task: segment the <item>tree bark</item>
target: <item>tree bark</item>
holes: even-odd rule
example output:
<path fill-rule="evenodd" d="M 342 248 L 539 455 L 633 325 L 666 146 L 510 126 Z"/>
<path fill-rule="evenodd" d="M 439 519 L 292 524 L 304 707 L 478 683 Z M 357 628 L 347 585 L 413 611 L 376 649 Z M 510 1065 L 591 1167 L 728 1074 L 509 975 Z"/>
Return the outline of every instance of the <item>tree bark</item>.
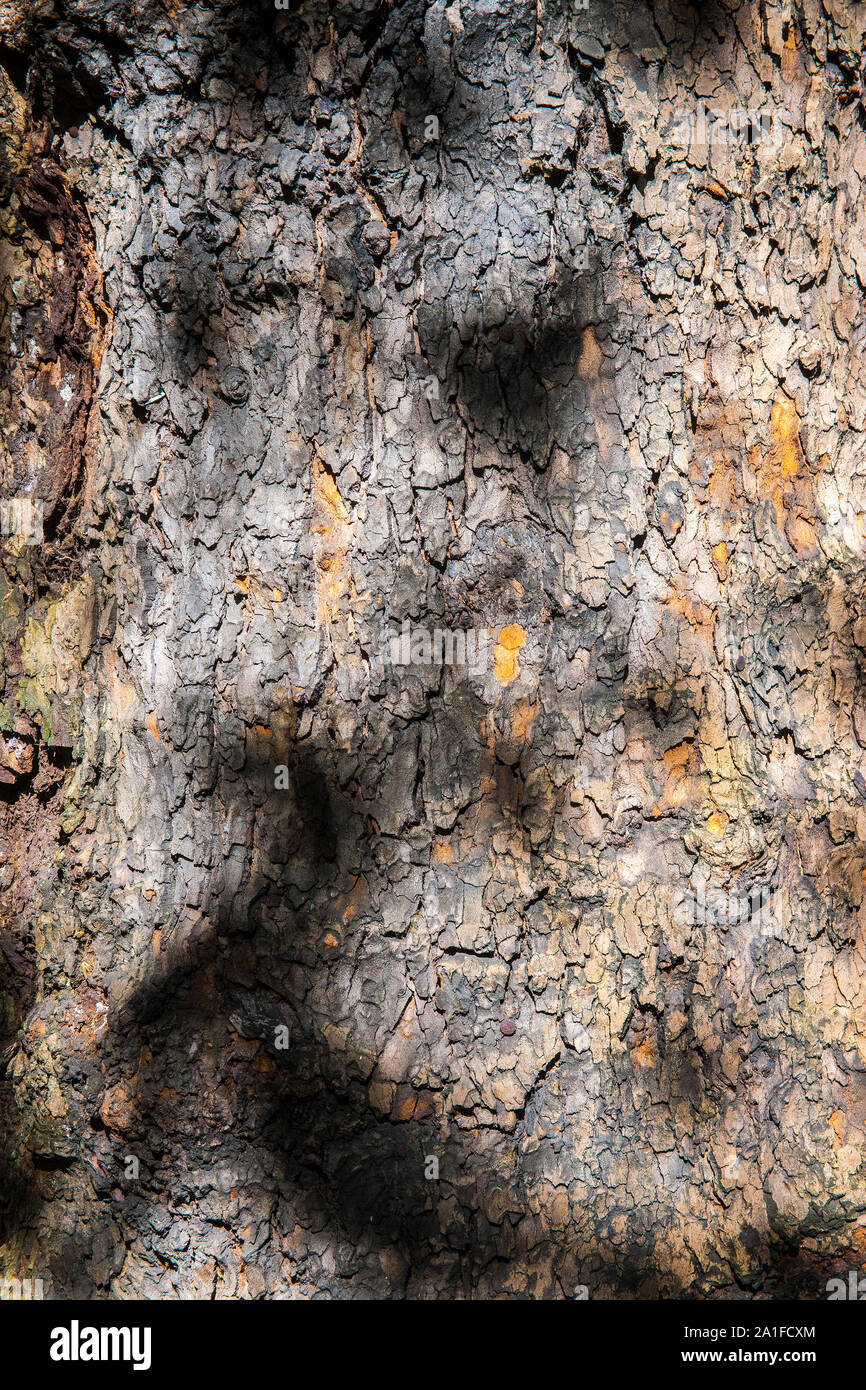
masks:
<path fill-rule="evenodd" d="M 866 984 L 863 907 L 866 828 L 866 368 L 866 100 L 861 75 L 865 7 L 850 0 L 587 0 L 346 0 L 201 6 L 13 2 L 0 7 L 2 450 L 0 810 L 2 814 L 0 1275 L 42 1277 L 54 1296 L 133 1298 L 826 1296 L 826 1280 L 860 1261 L 866 1227 Z"/>

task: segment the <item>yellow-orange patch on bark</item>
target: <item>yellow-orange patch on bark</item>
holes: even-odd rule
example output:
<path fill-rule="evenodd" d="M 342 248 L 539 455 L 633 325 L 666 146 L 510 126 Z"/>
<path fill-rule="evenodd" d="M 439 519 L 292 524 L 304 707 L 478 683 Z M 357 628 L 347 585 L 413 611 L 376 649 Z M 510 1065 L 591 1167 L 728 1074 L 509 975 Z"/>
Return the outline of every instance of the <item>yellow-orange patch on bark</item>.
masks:
<path fill-rule="evenodd" d="M 683 618 L 694 628 L 703 634 L 707 640 L 711 641 L 716 614 L 716 610 L 699 600 L 695 600 L 673 589 L 665 601 L 665 606 L 678 616 Z"/>
<path fill-rule="evenodd" d="M 341 600 L 345 597 L 349 580 L 347 558 L 353 531 L 350 514 L 340 494 L 333 476 L 321 460 L 315 455 L 313 459 L 314 504 L 311 534 L 317 538 L 316 553 L 316 615 L 318 624 L 330 624 L 338 614 Z"/>
<path fill-rule="evenodd" d="M 815 505 L 812 479 L 808 471 L 800 437 L 800 418 L 794 401 L 780 388 L 772 406 L 770 424 L 770 445 L 762 459 L 760 450 L 752 450 L 749 461 L 755 469 L 761 494 L 772 502 L 777 526 L 786 536 L 790 545 L 799 554 L 814 550 L 817 543 L 815 531 Z"/>
<path fill-rule="evenodd" d="M 494 673 L 500 684 L 508 684 L 514 681 L 519 674 L 518 653 L 526 643 L 526 632 L 520 625 L 514 624 L 505 627 L 500 630 L 494 650 Z"/>
<path fill-rule="evenodd" d="M 779 465 L 783 476 L 793 476 L 798 472 L 802 459 L 799 431 L 800 421 L 795 402 L 780 390 L 774 401 L 771 413 L 771 437 L 778 450 Z"/>

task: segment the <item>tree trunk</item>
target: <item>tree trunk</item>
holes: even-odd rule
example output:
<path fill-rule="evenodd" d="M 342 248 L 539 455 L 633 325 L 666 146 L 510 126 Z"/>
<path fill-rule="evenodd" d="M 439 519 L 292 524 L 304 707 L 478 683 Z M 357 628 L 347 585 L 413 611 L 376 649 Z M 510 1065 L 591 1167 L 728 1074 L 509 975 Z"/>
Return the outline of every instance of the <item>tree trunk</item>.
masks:
<path fill-rule="evenodd" d="M 132 1298 L 826 1296 L 827 1279 L 860 1260 L 866 1231 L 866 907 L 866 487 L 864 7 L 850 0 L 587 0 L 342 0 L 214 7 L 13 1 L 0 7 L 2 455 L 0 810 L 2 814 L 0 1275 L 42 1278 L 53 1296 Z"/>

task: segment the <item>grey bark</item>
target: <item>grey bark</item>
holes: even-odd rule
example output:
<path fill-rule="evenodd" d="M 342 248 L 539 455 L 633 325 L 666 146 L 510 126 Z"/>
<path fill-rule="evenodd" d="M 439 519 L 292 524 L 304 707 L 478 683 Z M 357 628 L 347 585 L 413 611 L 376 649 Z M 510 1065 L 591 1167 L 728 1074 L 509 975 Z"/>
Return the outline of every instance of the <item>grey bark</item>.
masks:
<path fill-rule="evenodd" d="M 826 1279 L 861 1262 L 865 1224 L 866 1059 L 863 902 L 866 783 L 864 678 L 866 107 L 860 69 L 865 7 L 847 0 L 707 4 L 462 0 L 161 7 L 72 0 L 0 9 L 3 498 L 43 501 L 44 539 L 3 536 L 2 871 L 2 1274 L 42 1276 L 55 1294 L 109 1298 L 825 1296 Z"/>

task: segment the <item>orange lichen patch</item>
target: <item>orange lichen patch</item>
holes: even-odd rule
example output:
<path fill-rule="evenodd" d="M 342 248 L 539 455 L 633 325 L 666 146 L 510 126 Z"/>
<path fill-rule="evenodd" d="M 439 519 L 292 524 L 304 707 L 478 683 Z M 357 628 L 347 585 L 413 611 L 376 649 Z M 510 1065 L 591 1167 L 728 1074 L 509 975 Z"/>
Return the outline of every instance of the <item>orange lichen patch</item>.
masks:
<path fill-rule="evenodd" d="M 512 735 L 516 740 L 524 741 L 531 730 L 538 713 L 538 702 L 531 702 L 526 699 L 517 700 L 511 712 L 511 729 Z"/>
<path fill-rule="evenodd" d="M 706 823 L 707 830 L 713 835 L 717 836 L 722 834 L 728 822 L 728 816 L 722 811 L 716 811 L 711 814 Z"/>
<path fill-rule="evenodd" d="M 158 727 L 155 714 L 153 712 L 148 715 L 146 722 L 146 726 L 148 730 L 156 740 L 156 741 L 161 743 L 161 736 Z"/>
<path fill-rule="evenodd" d="M 840 1108 L 831 1114 L 829 1118 L 829 1123 L 834 1135 L 834 1148 L 844 1144 L 844 1140 L 846 1127 L 846 1118 L 844 1113 Z"/>
<path fill-rule="evenodd" d="M 651 816 L 661 816 L 673 814 L 684 806 L 695 802 L 701 794 L 700 767 L 697 752 L 692 741 L 687 740 L 665 752 L 661 762 L 663 789 L 651 812 Z"/>
<path fill-rule="evenodd" d="M 712 548 L 712 555 L 720 580 L 724 580 L 726 574 L 728 553 L 726 544 L 723 540 Z"/>
<path fill-rule="evenodd" d="M 315 502 L 319 515 L 314 518 L 312 528 L 314 534 L 329 534 L 337 526 L 346 526 L 350 524 L 350 515 L 340 495 L 334 478 L 323 462 L 317 456 L 314 460 L 314 474 Z"/>
<path fill-rule="evenodd" d="M 327 931 L 322 940 L 322 948 L 326 950 L 331 950 L 336 949 L 339 945 L 339 939 L 333 932 Z"/>
<path fill-rule="evenodd" d="M 792 476 L 798 472 L 803 458 L 799 434 L 800 421 L 794 400 L 779 390 L 774 401 L 771 413 L 771 436 L 777 449 L 782 476 Z"/>
<path fill-rule="evenodd" d="M 500 630 L 494 650 L 494 673 L 500 684 L 508 684 L 514 681 L 519 674 L 518 653 L 526 643 L 526 632 L 520 625 L 515 624 L 504 627 Z"/>
<path fill-rule="evenodd" d="M 800 438 L 800 421 L 795 402 L 780 389 L 772 405 L 770 425 L 771 445 L 764 455 L 758 448 L 751 452 L 749 462 L 755 471 L 760 494 L 772 502 L 777 526 L 786 536 L 793 549 L 798 553 L 813 551 L 816 545 L 815 522 L 815 506 L 812 480 L 808 472 Z"/>
<path fill-rule="evenodd" d="M 324 462 L 314 455 L 313 461 L 314 501 L 311 533 L 316 539 L 316 591 L 317 623 L 330 624 L 339 613 L 341 602 L 350 590 L 347 558 L 353 535 L 353 528 L 350 515 L 341 497 L 334 479 Z"/>
<path fill-rule="evenodd" d="M 451 863 L 454 859 L 453 849 L 451 845 L 448 841 L 437 841 L 433 847 L 433 861 Z"/>

